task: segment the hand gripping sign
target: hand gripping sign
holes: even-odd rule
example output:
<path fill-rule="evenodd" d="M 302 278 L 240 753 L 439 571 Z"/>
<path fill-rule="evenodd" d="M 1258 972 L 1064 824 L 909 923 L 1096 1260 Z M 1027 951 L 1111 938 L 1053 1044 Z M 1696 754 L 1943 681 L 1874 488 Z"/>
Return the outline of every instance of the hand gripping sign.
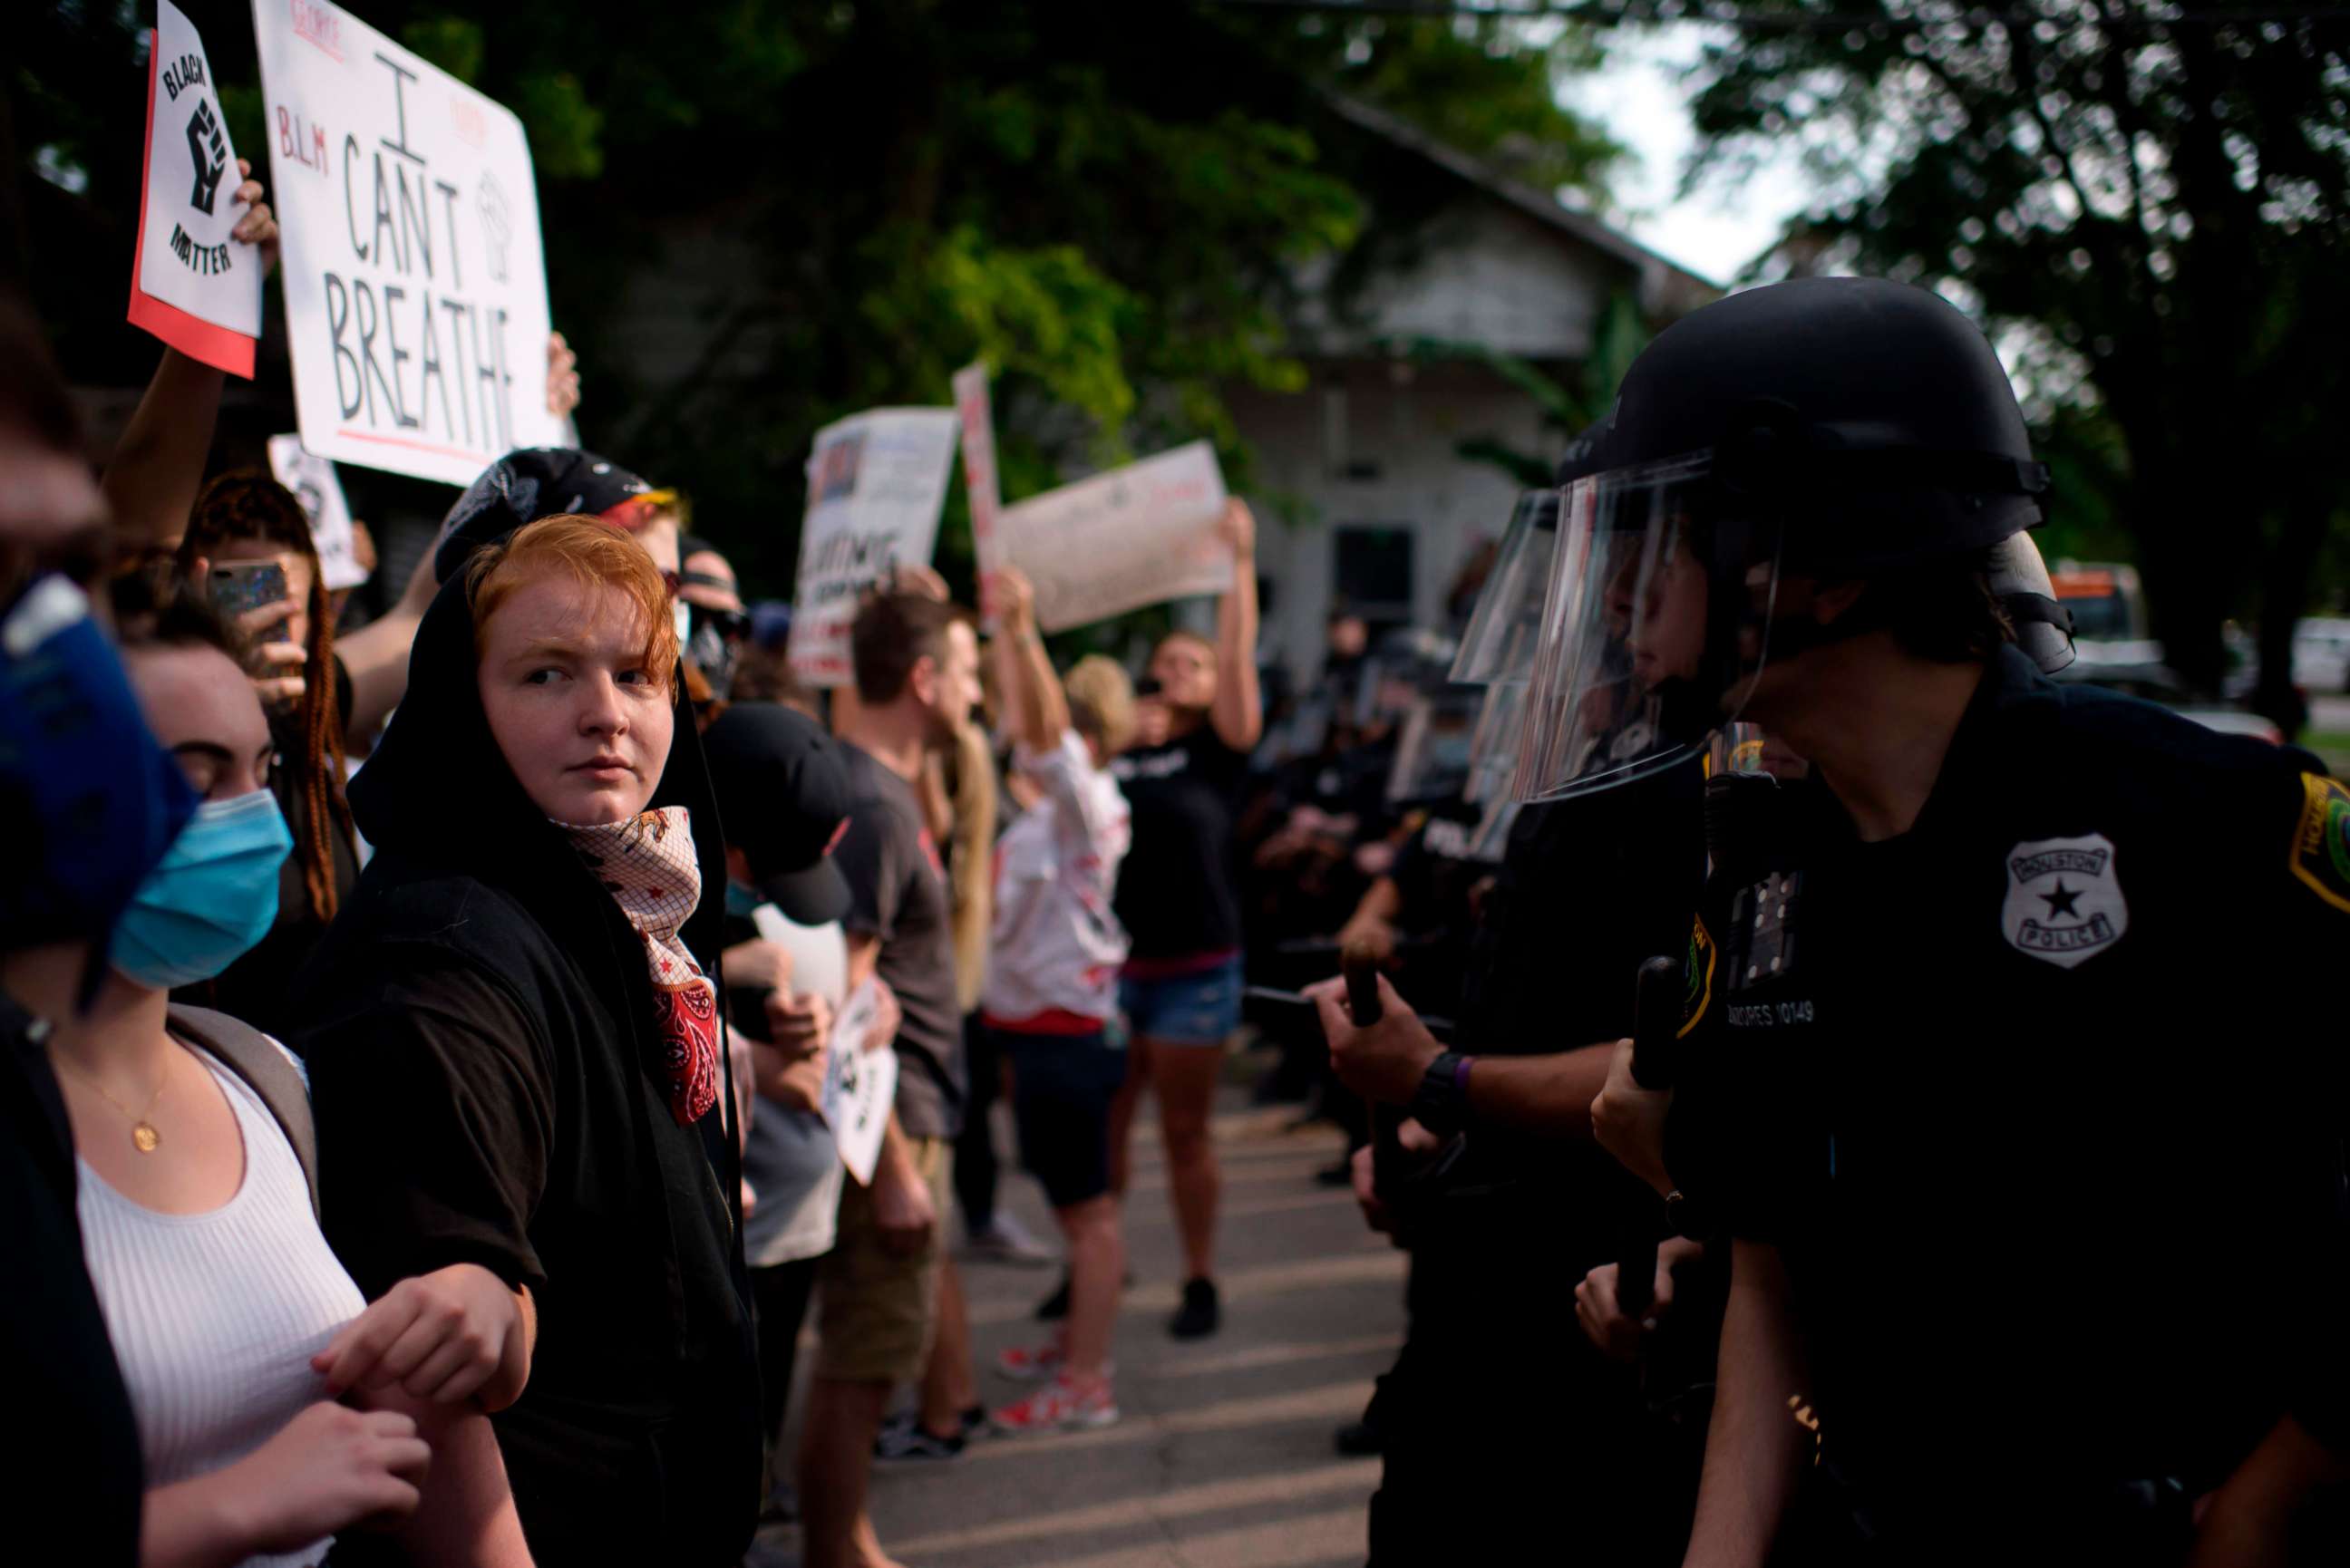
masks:
<path fill-rule="evenodd" d="M 549 318 L 533 163 L 518 119 L 327 0 L 254 0 L 276 207 L 281 220 L 285 296 L 301 444 L 315 456 L 465 485 L 494 459 L 517 447 L 564 444 L 562 421 L 546 411 L 541 391 Z"/>
<path fill-rule="evenodd" d="M 168 0 L 157 0 L 157 26 L 151 36 L 144 174 L 129 320 L 193 359 L 251 379 L 263 306 L 263 265 L 256 247 L 233 242 L 231 234 L 244 212 L 232 197 L 241 180 L 202 40 L 186 16 Z"/>
<path fill-rule="evenodd" d="M 852 990 L 838 1013 L 827 1051 L 827 1075 L 822 1096 L 822 1115 L 833 1131 L 843 1165 L 860 1186 L 869 1186 L 893 1104 L 899 1063 L 887 1042 L 870 1039 L 879 1007 L 879 992 L 870 978 Z"/>

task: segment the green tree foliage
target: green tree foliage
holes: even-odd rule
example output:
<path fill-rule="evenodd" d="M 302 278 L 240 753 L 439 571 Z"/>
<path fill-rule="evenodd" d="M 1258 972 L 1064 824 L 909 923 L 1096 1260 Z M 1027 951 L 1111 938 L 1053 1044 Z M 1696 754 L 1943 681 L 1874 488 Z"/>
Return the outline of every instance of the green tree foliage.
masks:
<path fill-rule="evenodd" d="M 824 422 L 870 405 L 944 402 L 952 369 L 981 356 L 993 365 L 1004 492 L 1014 498 L 1050 485 L 1067 462 L 1107 462 L 1198 435 L 1214 440 L 1235 483 L 1248 474 L 1224 389 L 1302 386 L 1283 327 L 1303 263 L 1358 254 L 1409 234 L 1423 205 L 1327 107 L 1333 90 L 1369 100 L 1543 186 L 1572 185 L 1596 205 L 1614 147 L 1553 101 L 1556 75 L 1596 61 L 1590 44 L 1490 20 L 1330 18 L 1240 7 L 1107 5 L 1097 1 L 714 0 L 663 7 L 583 6 L 558 0 L 358 0 L 361 17 L 515 109 L 531 133 L 556 320 L 582 355 L 589 443 L 692 495 L 697 530 L 724 544 L 755 589 L 780 590 L 792 572 L 809 437 Z M 115 8 L 81 5 L 50 16 L 9 82 L 22 149 L 58 146 L 91 175 L 80 193 L 27 180 L 41 223 L 72 231 L 35 255 L 43 304 L 82 378 L 135 384 L 153 351 L 120 324 L 120 291 L 88 286 L 128 265 L 136 202 L 135 45 Z M 186 0 L 225 83 L 255 84 L 248 11 L 242 0 Z M 941 550 L 951 575 L 969 545 L 958 486 Z M 258 94 L 232 100 L 232 132 L 260 146 Z"/>
<path fill-rule="evenodd" d="M 1768 142 L 1794 137 L 1831 196 L 1804 226 L 1794 253 L 1946 286 L 2033 359 L 2044 417 L 2063 410 L 2065 458 L 2083 478 L 2118 445 L 2116 520 L 2133 542 L 2171 663 L 2199 688 L 2217 686 L 2223 617 L 2258 605 L 2267 671 L 2279 673 L 2329 529 L 2339 525 L 2350 491 L 2323 443 L 2346 405 L 2340 345 L 2350 338 L 2341 285 L 2350 258 L 2350 20 L 2336 11 L 2251 11 L 2191 0 L 2014 0 L 1994 13 L 1944 0 L 1749 0 L 1738 33 L 1707 52 L 1694 112 L 1713 155 L 1733 163 Z"/>

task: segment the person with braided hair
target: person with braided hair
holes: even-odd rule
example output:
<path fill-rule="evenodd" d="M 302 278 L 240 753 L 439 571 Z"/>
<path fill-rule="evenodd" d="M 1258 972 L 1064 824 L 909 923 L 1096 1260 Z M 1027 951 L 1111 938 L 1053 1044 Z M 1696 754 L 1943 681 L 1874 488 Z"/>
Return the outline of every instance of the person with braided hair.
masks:
<path fill-rule="evenodd" d="M 235 628 L 245 638 L 246 663 L 264 701 L 278 751 L 272 785 L 296 841 L 282 871 L 276 923 L 261 943 L 190 998 L 272 1029 L 293 974 L 318 940 L 358 877 L 359 863 L 351 815 L 344 797 L 345 737 L 353 702 L 351 677 L 334 651 L 335 617 L 307 521 L 294 495 L 264 471 L 244 468 L 219 474 L 201 492 L 178 549 L 179 570 L 189 580 L 201 583 L 213 567 L 232 562 L 274 562 L 284 571 L 287 597 L 244 612 Z"/>

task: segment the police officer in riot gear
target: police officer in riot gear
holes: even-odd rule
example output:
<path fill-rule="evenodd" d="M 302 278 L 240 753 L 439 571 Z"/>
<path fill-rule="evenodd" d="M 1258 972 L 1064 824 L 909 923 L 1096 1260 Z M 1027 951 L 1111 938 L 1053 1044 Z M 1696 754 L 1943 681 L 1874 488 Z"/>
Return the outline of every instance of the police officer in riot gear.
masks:
<path fill-rule="evenodd" d="M 1669 766 L 1731 716 L 1762 723 L 1814 763 L 1814 780 L 1778 792 L 1733 872 L 1713 877 L 1689 949 L 1689 1012 L 1672 1093 L 1640 1091 L 1619 1059 L 1592 1111 L 1603 1143 L 1675 1199 L 1684 1225 L 1730 1239 L 1732 1277 L 1690 1563 L 1760 1565 L 1786 1537 L 1798 1490 L 1825 1521 L 1793 1549 L 1803 1561 L 2187 1563 L 2342 1560 L 2312 1538 L 2350 1451 L 2350 1336 L 2341 1138 L 2345 1034 L 2328 962 L 2350 935 L 2350 793 L 2299 752 L 2213 733 L 2154 706 L 2043 676 L 2063 649 L 2022 532 L 2038 523 L 2046 483 L 2001 365 L 1977 328 L 1930 293 L 1878 280 L 1804 279 L 1730 296 L 1667 329 L 1627 374 L 1600 472 L 1569 488 L 1521 778 L 1534 794 L 1564 798 Z"/>

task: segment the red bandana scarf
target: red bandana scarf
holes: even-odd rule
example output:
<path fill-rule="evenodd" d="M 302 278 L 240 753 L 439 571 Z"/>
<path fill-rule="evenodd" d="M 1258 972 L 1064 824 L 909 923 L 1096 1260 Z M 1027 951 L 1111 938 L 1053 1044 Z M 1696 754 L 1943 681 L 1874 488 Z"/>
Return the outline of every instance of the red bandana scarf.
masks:
<path fill-rule="evenodd" d="M 671 1114 L 681 1126 L 690 1125 L 710 1110 L 717 1098 L 720 1061 L 714 990 L 681 939 L 679 930 L 701 900 L 701 873 L 687 808 L 675 805 L 642 813 L 626 822 L 607 826 L 557 824 L 644 942 L 655 998 L 656 1023 L 668 1076 Z"/>

